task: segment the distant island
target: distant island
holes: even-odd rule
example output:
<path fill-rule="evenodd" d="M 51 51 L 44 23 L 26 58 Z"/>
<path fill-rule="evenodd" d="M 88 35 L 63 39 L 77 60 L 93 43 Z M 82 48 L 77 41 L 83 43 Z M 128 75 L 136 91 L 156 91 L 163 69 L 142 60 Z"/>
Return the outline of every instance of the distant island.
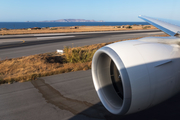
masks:
<path fill-rule="evenodd" d="M 53 20 L 47 21 L 49 20 L 43 21 L 38 21 L 41 22 L 105 22 L 102 20 L 98 21 L 92 20 L 78 19 L 61 19 L 57 20 Z M 30 21 L 25 21 L 28 22 L 32 22 Z M 33 22 L 34 22 L 34 21 L 33 20 Z"/>

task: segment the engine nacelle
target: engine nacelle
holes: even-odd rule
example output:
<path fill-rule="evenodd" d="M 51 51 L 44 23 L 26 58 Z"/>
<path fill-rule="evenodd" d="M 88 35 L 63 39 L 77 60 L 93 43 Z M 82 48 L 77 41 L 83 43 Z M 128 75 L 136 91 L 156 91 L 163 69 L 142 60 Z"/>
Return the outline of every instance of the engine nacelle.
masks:
<path fill-rule="evenodd" d="M 92 63 L 92 75 L 95 88 L 100 99 L 103 104 L 107 110 L 114 114 L 128 114 L 140 111 L 153 106 L 169 98 L 179 92 L 180 88 L 180 47 L 176 44 L 172 44 L 172 45 L 153 42 L 149 42 L 137 40 L 128 41 L 120 42 L 108 45 L 98 50 L 94 55 Z"/>

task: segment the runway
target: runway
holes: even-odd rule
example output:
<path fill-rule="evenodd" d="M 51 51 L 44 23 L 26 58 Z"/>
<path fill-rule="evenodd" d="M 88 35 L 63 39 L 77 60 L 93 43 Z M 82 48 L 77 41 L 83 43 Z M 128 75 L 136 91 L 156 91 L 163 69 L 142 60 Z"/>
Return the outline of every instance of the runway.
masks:
<path fill-rule="evenodd" d="M 40 34 L 20 35 L 14 35 L 0 36 L 0 58 L 1 60 L 6 59 L 19 57 L 37 54 L 41 53 L 52 52 L 56 51 L 58 49 L 62 49 L 65 47 L 63 46 L 68 46 L 72 47 L 88 45 L 100 43 L 117 41 L 123 39 L 128 39 L 140 37 L 156 35 L 160 35 L 164 34 L 164 33 L 158 30 L 133 30 L 131 31 L 117 31 L 97 32 L 92 32 L 72 33 L 44 34 Z"/>
<path fill-rule="evenodd" d="M 144 119 L 153 120 L 157 119 L 160 120 L 180 119 L 179 113 L 180 111 L 180 105 L 179 101 L 180 97 L 180 94 L 179 94 L 168 100 L 152 108 L 145 110 L 141 112 L 129 115 L 123 116 L 117 115 L 113 115 L 106 110 L 102 105 L 96 93 L 92 82 L 91 71 L 89 70 L 87 71 L 81 71 L 62 74 L 45 77 L 40 78 L 35 81 L 26 82 L 22 83 L 16 83 L 9 85 L 5 84 L 0 86 L 0 120 L 68 120 L 66 119 L 75 120 L 135 120 L 146 120 Z"/>

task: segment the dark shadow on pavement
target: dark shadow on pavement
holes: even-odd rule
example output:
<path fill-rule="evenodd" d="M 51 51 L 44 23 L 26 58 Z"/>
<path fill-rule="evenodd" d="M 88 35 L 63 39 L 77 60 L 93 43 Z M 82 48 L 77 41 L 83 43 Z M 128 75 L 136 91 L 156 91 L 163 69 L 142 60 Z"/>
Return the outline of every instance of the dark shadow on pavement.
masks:
<path fill-rule="evenodd" d="M 71 118 L 70 120 L 82 120 L 97 119 L 114 120 L 150 120 L 180 120 L 180 93 L 178 93 L 178 94 L 164 102 L 151 108 L 145 110 L 140 112 L 128 115 L 114 115 L 110 113 L 105 109 L 101 103 L 98 103 L 80 113 Z"/>

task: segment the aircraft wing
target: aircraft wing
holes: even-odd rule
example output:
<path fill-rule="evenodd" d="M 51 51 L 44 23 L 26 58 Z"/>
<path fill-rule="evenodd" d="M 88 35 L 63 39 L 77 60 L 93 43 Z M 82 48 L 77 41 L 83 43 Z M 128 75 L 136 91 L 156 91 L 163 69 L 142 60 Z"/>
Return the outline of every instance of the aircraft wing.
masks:
<path fill-rule="evenodd" d="M 171 24 L 170 22 L 167 22 L 163 20 L 158 19 L 145 16 L 139 15 L 139 19 L 140 18 L 144 20 L 150 24 L 156 27 L 166 33 L 171 36 L 176 36 L 180 35 L 180 26 L 178 26 L 175 22 L 174 24 L 171 20 Z"/>

